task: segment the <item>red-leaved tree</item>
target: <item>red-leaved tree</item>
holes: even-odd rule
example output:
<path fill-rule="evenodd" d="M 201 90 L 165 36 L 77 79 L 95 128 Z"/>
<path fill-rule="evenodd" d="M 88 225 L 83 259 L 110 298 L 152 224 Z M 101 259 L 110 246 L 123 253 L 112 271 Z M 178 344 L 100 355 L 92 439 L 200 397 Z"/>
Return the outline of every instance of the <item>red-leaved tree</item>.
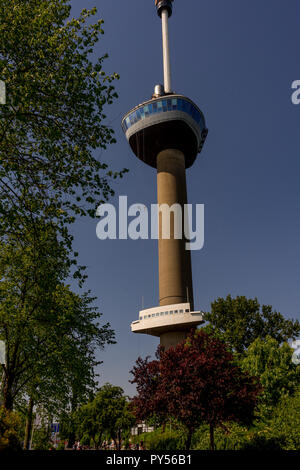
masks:
<path fill-rule="evenodd" d="M 190 450 L 192 435 L 200 424 L 207 423 L 210 429 L 210 448 L 214 451 L 214 431 L 217 426 L 223 426 L 225 422 L 233 421 L 247 425 L 251 424 L 261 387 L 257 379 L 244 372 L 235 364 L 233 355 L 229 351 L 225 343 L 202 330 L 192 331 L 187 340 L 166 351 L 159 347 L 156 354 L 156 360 L 149 362 L 149 356 L 145 360 L 139 357 L 131 373 L 134 377 L 131 382 L 136 384 L 138 394 L 133 398 L 132 407 L 137 419 L 144 420 L 154 415 L 164 419 L 174 417 L 185 426 L 187 433 L 186 449 Z"/>

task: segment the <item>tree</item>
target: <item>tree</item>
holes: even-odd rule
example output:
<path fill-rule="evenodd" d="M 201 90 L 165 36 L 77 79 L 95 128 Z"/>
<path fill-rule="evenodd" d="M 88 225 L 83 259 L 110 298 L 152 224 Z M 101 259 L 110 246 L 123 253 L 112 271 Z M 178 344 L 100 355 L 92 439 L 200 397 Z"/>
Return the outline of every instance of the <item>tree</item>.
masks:
<path fill-rule="evenodd" d="M 71 7 L 69 0 L 2 0 L 0 6 L 0 76 L 7 86 L 7 104 L 0 106 L 0 213 L 2 217 L 0 235 L 18 231 L 22 234 L 24 225 L 36 217 L 54 221 L 63 234 L 67 235 L 65 224 L 73 222 L 75 216 L 88 214 L 93 217 L 98 204 L 114 193 L 110 185 L 112 179 L 123 175 L 124 171 L 112 172 L 100 159 L 99 148 L 103 150 L 110 144 L 114 143 L 113 130 L 105 122 L 104 108 L 117 97 L 112 82 L 118 78 L 117 74 L 107 75 L 102 68 L 106 53 L 94 62 L 90 58 L 96 44 L 103 32 L 103 19 L 90 25 L 90 18 L 96 14 L 97 9 L 83 10 L 78 19 L 69 19 Z"/>
<path fill-rule="evenodd" d="M 260 399 L 262 403 L 268 406 L 274 407 L 282 397 L 292 394 L 300 384 L 300 370 L 292 361 L 292 357 L 293 351 L 287 343 L 280 344 L 273 338 L 268 336 L 264 339 L 257 338 L 249 347 L 241 361 L 241 367 L 252 375 L 259 377 L 263 390 Z"/>
<path fill-rule="evenodd" d="M 43 402 L 45 407 L 56 406 L 70 400 L 70 387 L 79 400 L 85 398 L 87 391 L 95 386 L 94 368 L 98 363 L 95 358 L 95 348 L 103 348 L 105 344 L 114 342 L 114 335 L 108 324 L 100 325 L 98 321 L 101 316 L 93 305 L 93 301 L 88 292 L 80 295 L 74 293 L 63 282 L 69 270 L 68 252 L 63 243 L 58 241 L 53 226 L 41 224 L 39 236 L 33 240 L 31 231 L 25 232 L 22 246 L 12 234 L 7 244 L 0 244 L 0 338 L 6 342 L 6 360 L 3 369 L 4 374 L 3 397 L 5 409 L 11 410 L 16 397 L 26 395 L 32 398 L 35 403 Z"/>
<path fill-rule="evenodd" d="M 256 379 L 245 373 L 234 362 L 233 356 L 223 342 L 201 330 L 192 333 L 187 341 L 165 351 L 160 347 L 157 352 L 157 359 L 149 363 L 149 358 L 143 359 L 139 358 L 131 372 L 134 377 L 131 383 L 136 383 L 138 395 L 133 399 L 132 406 L 137 419 L 145 419 L 155 413 L 159 416 L 167 418 L 171 415 L 185 426 L 187 434 L 186 448 L 189 450 L 193 433 L 200 424 L 204 422 L 210 425 L 210 448 L 214 450 L 214 431 L 217 426 L 223 426 L 225 422 L 233 421 L 243 424 L 250 424 L 253 418 L 258 396 L 260 391 L 260 386 Z"/>
<path fill-rule="evenodd" d="M 80 423 L 80 433 L 81 437 L 85 436 L 91 438 L 97 447 L 101 443 L 104 433 L 114 440 L 117 450 L 121 450 L 122 442 L 122 432 L 126 431 L 135 423 L 135 419 L 128 407 L 128 399 L 124 394 L 122 388 L 106 383 L 96 394 L 93 400 L 84 405 L 79 409 L 78 414 Z"/>
<path fill-rule="evenodd" d="M 300 334 L 300 322 L 292 320 L 286 319 L 278 312 L 273 311 L 271 306 L 267 305 L 262 305 L 261 309 L 257 299 L 248 299 L 243 296 L 238 296 L 233 299 L 229 294 L 225 299 L 219 298 L 211 304 L 211 312 L 205 314 L 205 320 L 209 322 L 207 330 L 212 331 L 225 341 L 230 344 L 237 353 L 243 353 L 256 338 L 265 338 L 269 335 L 280 343 L 289 339 L 294 339 Z"/>
<path fill-rule="evenodd" d="M 34 417 L 33 412 L 34 406 L 34 402 L 32 396 L 30 396 L 28 402 L 28 406 L 27 408 L 25 428 L 24 441 L 23 446 L 24 450 L 29 450 L 30 446 L 30 441 L 32 433 L 33 421 Z"/>
<path fill-rule="evenodd" d="M 51 433 L 51 427 L 50 422 L 51 424 L 50 416 L 43 409 L 39 409 L 39 421 L 36 425 L 33 431 L 32 436 L 32 448 L 35 450 L 39 450 L 46 451 L 52 448 L 53 450 L 53 443 Z"/>
<path fill-rule="evenodd" d="M 255 428 L 251 430 L 241 449 L 246 451 L 261 450 L 275 451 L 278 450 L 299 450 L 300 446 L 300 387 L 298 386 L 294 393 L 283 396 L 272 410 L 272 413 L 268 416 L 264 416 L 264 420 L 257 420 Z"/>
<path fill-rule="evenodd" d="M 277 405 L 273 415 L 269 423 L 271 437 L 275 438 L 282 443 L 281 446 L 283 450 L 299 450 L 300 446 L 300 387 L 298 386 L 294 394 L 282 398 Z"/>
<path fill-rule="evenodd" d="M 114 178 L 122 177 L 125 171 L 117 172 L 110 171 L 99 152 L 115 142 L 113 130 L 105 122 L 105 108 L 117 97 L 112 82 L 118 78 L 117 74 L 107 75 L 102 68 L 106 53 L 96 61 L 92 56 L 96 44 L 103 31 L 103 19 L 91 24 L 91 19 L 96 13 L 96 9 L 82 11 L 79 19 L 69 19 L 71 7 L 69 0 L 3 0 L 0 5 L 0 76 L 6 83 L 8 104 L 0 106 L 0 335 L 6 344 L 6 363 L 3 369 L 2 392 L 5 408 L 10 410 L 17 401 L 28 399 L 28 417 L 32 416 L 33 405 L 41 404 L 51 410 L 71 401 L 73 410 L 86 398 L 95 386 L 95 349 L 113 341 L 113 333 L 108 324 L 99 326 L 100 316 L 89 293 L 75 295 L 65 283 L 70 275 L 79 280 L 80 288 L 85 278 L 81 266 L 70 272 L 76 265 L 76 253 L 72 254 L 72 238 L 68 227 L 77 217 L 88 214 L 94 218 L 96 206 L 113 194 L 111 183 Z M 26 446 L 31 425 L 28 421 L 27 438 Z"/>

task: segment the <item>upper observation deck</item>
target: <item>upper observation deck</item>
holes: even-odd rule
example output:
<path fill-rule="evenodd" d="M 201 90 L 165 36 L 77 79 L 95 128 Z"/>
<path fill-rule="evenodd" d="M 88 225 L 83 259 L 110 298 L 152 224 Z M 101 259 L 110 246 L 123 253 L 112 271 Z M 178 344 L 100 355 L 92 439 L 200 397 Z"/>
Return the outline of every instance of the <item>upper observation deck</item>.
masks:
<path fill-rule="evenodd" d="M 156 161 L 158 153 L 167 149 L 176 149 L 182 151 L 185 156 L 186 168 L 189 168 L 195 161 L 197 154 L 201 152 L 204 143 L 208 132 L 202 111 L 188 98 L 182 95 L 176 94 L 168 94 L 153 98 L 137 106 L 131 110 L 123 117 L 122 126 L 124 132 L 132 150 L 138 158 L 156 169 Z"/>

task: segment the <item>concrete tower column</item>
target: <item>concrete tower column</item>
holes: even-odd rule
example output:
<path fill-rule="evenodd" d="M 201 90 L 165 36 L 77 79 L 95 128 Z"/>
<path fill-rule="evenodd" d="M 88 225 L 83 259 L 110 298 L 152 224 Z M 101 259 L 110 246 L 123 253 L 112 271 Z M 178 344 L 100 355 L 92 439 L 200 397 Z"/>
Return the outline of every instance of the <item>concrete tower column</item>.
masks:
<path fill-rule="evenodd" d="M 168 149 L 159 153 L 157 157 L 157 193 L 159 205 L 166 204 L 170 207 L 175 204 L 181 205 L 181 224 L 182 236 L 179 240 L 174 238 L 174 226 L 175 220 L 174 213 L 170 211 L 170 239 L 162 239 L 162 231 L 163 215 L 161 211 L 159 213 L 159 238 L 158 242 L 159 260 L 159 306 L 181 303 L 190 302 L 193 311 L 193 293 L 190 251 L 185 250 L 184 223 L 184 206 L 187 202 L 185 159 L 184 155 L 181 151 L 174 149 Z M 186 338 L 187 330 L 172 331 L 161 334 L 160 339 L 160 344 L 167 349 L 177 344 Z"/>
<path fill-rule="evenodd" d="M 180 150 L 170 149 L 159 153 L 157 157 L 157 194 L 159 206 L 166 203 L 170 208 L 174 204 L 181 206 L 181 226 L 182 236 L 179 240 L 174 238 L 174 226 L 175 220 L 174 213 L 170 212 L 170 239 L 163 239 L 162 229 L 163 215 L 162 211 L 159 212 L 159 238 L 158 242 L 159 256 L 159 302 L 160 306 L 181 303 L 190 302 L 192 311 L 194 307 L 193 302 L 193 293 L 190 251 L 185 250 L 184 223 L 184 206 L 187 202 L 185 159 L 184 155 Z"/>

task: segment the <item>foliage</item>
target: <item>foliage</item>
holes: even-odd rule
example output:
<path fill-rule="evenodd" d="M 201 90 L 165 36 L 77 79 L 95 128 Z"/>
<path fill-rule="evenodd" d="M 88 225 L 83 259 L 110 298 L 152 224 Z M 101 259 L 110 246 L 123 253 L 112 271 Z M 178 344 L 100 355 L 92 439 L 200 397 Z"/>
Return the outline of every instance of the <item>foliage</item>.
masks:
<path fill-rule="evenodd" d="M 269 451 L 284 450 L 300 450 L 300 386 L 294 394 L 281 398 L 271 415 L 266 419 L 261 419 L 260 415 L 251 429 L 241 429 L 236 431 L 231 429 L 227 437 L 227 443 L 226 447 L 222 447 L 222 442 L 225 436 L 220 436 L 220 443 L 217 448 L 222 449 L 231 450 L 235 449 L 252 451 L 265 450 Z M 199 445 L 199 439 L 197 447 L 199 449 L 204 448 Z M 218 433 L 222 433 L 219 429 L 216 434 L 216 440 Z"/>
<path fill-rule="evenodd" d="M 294 339 L 300 334 L 300 324 L 298 320 L 293 320 L 285 319 L 279 312 L 273 311 L 271 306 L 265 305 L 260 306 L 257 299 L 248 299 L 243 296 L 238 296 L 233 299 L 229 294 L 225 299 L 219 298 L 211 304 L 211 312 L 205 314 L 205 320 L 209 322 L 207 331 L 214 332 L 226 342 L 238 353 L 243 353 L 256 338 L 265 338 L 269 335 L 280 343 L 289 339 Z"/>
<path fill-rule="evenodd" d="M 62 442 L 66 440 L 68 442 L 67 446 L 69 447 L 73 445 L 75 441 L 76 438 L 75 433 L 76 426 L 75 425 L 75 417 L 74 419 L 75 412 L 71 412 L 70 410 L 69 414 L 66 410 L 62 410 L 59 416 L 59 421 L 60 425 L 59 430 L 59 436 Z M 69 443 L 70 437 L 71 435 L 72 437 L 72 442 Z"/>
<path fill-rule="evenodd" d="M 146 449 L 146 450 L 157 451 L 181 450 L 185 449 L 185 442 L 186 440 L 184 432 L 181 430 L 164 430 L 160 428 L 152 432 L 140 434 L 139 436 L 134 436 L 133 441 L 136 443 L 140 443 L 142 440 Z"/>
<path fill-rule="evenodd" d="M 281 398 L 276 406 L 272 408 L 272 412 L 269 416 L 257 414 L 253 424 L 250 428 L 233 422 L 225 423 L 224 427 L 217 428 L 215 432 L 215 446 L 217 450 L 245 450 L 252 451 L 265 450 L 269 451 L 284 450 L 300 450 L 300 389 L 299 385 L 295 392 Z M 170 432 L 169 429 L 164 432 L 161 428 L 151 433 L 146 433 L 134 438 L 137 442 L 143 440 L 148 450 L 182 450 L 186 437 L 186 431 L 179 428 Z M 197 450 L 208 450 L 210 447 L 210 432 L 208 424 L 202 424 L 195 432 L 192 439 L 191 448 Z"/>
<path fill-rule="evenodd" d="M 185 448 L 186 434 L 186 430 L 178 428 L 175 430 L 164 429 L 160 428 L 150 433 L 145 433 L 135 437 L 134 440 L 137 442 L 144 441 L 147 450 L 182 450 Z M 215 446 L 217 450 L 241 450 L 251 438 L 251 435 L 247 428 L 236 423 L 226 423 L 225 428 L 217 428 L 215 432 Z M 207 424 L 203 424 L 197 428 L 192 438 L 191 448 L 195 450 L 208 450 L 210 447 L 210 436 L 209 427 Z"/>
<path fill-rule="evenodd" d="M 60 441 L 58 444 L 57 449 L 59 451 L 61 451 L 65 450 L 65 445 L 64 441 Z"/>
<path fill-rule="evenodd" d="M 117 97 L 112 83 L 118 74 L 108 75 L 102 69 L 105 54 L 96 61 L 90 59 L 96 44 L 103 32 L 103 19 L 91 24 L 96 9 L 82 11 L 79 19 L 69 19 L 71 7 L 69 0 L 3 0 L 0 5 L 0 75 L 7 88 L 7 104 L 0 107 L 0 211 L 1 217 L 0 240 L 0 338 L 6 342 L 6 360 L 3 389 L 5 408 L 11 409 L 15 401 L 29 395 L 34 401 L 54 410 L 57 404 L 62 407 L 71 398 L 75 404 L 87 398 L 90 389 L 94 387 L 95 349 L 113 341 L 113 334 L 108 325 L 99 326 L 100 315 L 92 305 L 93 299 L 86 293 L 80 296 L 73 293 L 65 283 L 65 279 L 72 274 L 81 287 L 84 277 L 80 267 L 71 272 L 76 263 L 77 252 L 72 255 L 72 238 L 68 226 L 77 216 L 86 215 L 95 216 L 95 207 L 114 193 L 110 182 L 125 172 L 111 172 L 95 151 L 115 142 L 113 130 L 105 124 L 104 108 Z"/>
<path fill-rule="evenodd" d="M 217 450 L 241 450 L 250 438 L 250 434 L 248 428 L 237 423 L 232 422 L 230 423 L 226 423 L 224 428 L 217 428 L 215 432 L 215 445 Z M 200 450 L 208 450 L 210 446 L 210 434 L 208 425 L 204 424 L 198 428 L 194 435 L 192 443 L 193 449 Z"/>
<path fill-rule="evenodd" d="M 20 416 L 16 412 L 12 412 L 7 410 L 2 406 L 0 408 L 0 449 L 21 450 L 21 444 L 22 422 Z"/>
<path fill-rule="evenodd" d="M 89 389 L 94 388 L 94 368 L 98 363 L 95 357 L 96 348 L 103 348 L 105 344 L 114 342 L 113 333 L 108 324 L 104 325 L 99 324 L 100 315 L 93 305 L 93 301 L 88 292 L 80 295 L 74 293 L 62 282 L 68 271 L 67 251 L 63 243 L 59 241 L 52 226 L 41 224 L 39 233 L 25 232 L 22 244 L 12 234 L 8 243 L 0 243 L 0 338 L 6 342 L 6 363 L 4 367 L 4 404 L 7 409 L 11 409 L 16 398 L 27 394 L 37 403 L 43 404 L 54 412 L 57 405 L 65 406 L 70 398 L 70 391 L 81 399 L 86 398 Z"/>
<path fill-rule="evenodd" d="M 24 227 L 37 218 L 55 222 L 63 235 L 68 236 L 65 224 L 73 222 L 75 216 L 88 214 L 93 217 L 98 204 L 114 193 L 109 184 L 112 178 L 123 176 L 123 171 L 113 173 L 99 158 L 96 149 L 103 149 L 115 141 L 112 129 L 105 124 L 104 107 L 118 97 L 111 82 L 118 78 L 117 74 L 107 75 L 103 70 L 103 62 L 107 55 L 102 55 L 95 63 L 89 59 L 103 31 L 103 20 L 99 19 L 95 24 L 90 24 L 90 20 L 96 13 L 96 7 L 89 11 L 84 9 L 78 19 L 69 19 L 71 7 L 69 0 L 2 0 L 0 6 L 0 75 L 7 85 L 7 104 L 0 107 L 0 212 L 2 219 L 0 236 L 17 230 L 21 236 Z"/>
<path fill-rule="evenodd" d="M 76 409 L 79 404 L 88 399 L 95 387 L 96 349 L 114 341 L 114 335 L 108 324 L 100 325 L 100 316 L 89 293 L 75 294 L 65 282 L 72 274 L 81 288 L 85 278 L 82 267 L 77 267 L 76 254 L 72 252 L 72 236 L 68 227 L 77 217 L 88 214 L 94 218 L 96 206 L 114 193 L 111 187 L 112 180 L 123 175 L 126 170 L 115 172 L 110 170 L 98 151 L 115 142 L 113 130 L 105 122 L 105 109 L 117 96 L 113 86 L 117 74 L 107 75 L 102 68 L 106 54 L 95 60 L 92 56 L 96 44 L 103 32 L 103 20 L 90 23 L 97 10 L 83 10 L 78 19 L 69 19 L 71 7 L 69 0 L 3 0 L 0 5 L 0 76 L 7 84 L 7 104 L 0 107 L 0 338 L 6 342 L 6 362 L 3 368 L 3 381 L 1 388 L 5 408 L 9 410 L 29 399 L 51 413 L 70 408 Z M 41 442 L 48 441 L 41 428 Z"/>
<path fill-rule="evenodd" d="M 269 423 L 269 438 L 277 439 L 277 442 L 281 442 L 281 448 L 284 450 L 300 450 L 300 388 L 299 386 L 293 395 L 283 397 L 278 404 Z"/>
<path fill-rule="evenodd" d="M 249 347 L 241 361 L 242 368 L 251 374 L 259 377 L 262 385 L 263 389 L 260 399 L 266 406 L 275 406 L 281 398 L 287 395 L 292 394 L 300 383 L 300 369 L 291 361 L 293 351 L 287 343 L 280 344 L 274 339 L 268 336 L 264 339 L 257 338 Z"/>
<path fill-rule="evenodd" d="M 151 362 L 139 358 L 131 372 L 134 377 L 131 383 L 136 383 L 138 395 L 133 399 L 132 406 L 137 419 L 143 420 L 155 413 L 159 416 L 167 418 L 172 416 L 185 426 L 187 433 L 187 448 L 189 449 L 193 432 L 204 422 L 210 424 L 211 442 L 211 447 L 214 448 L 213 437 L 214 429 L 226 422 L 233 421 L 243 424 L 250 424 L 253 420 L 257 399 L 260 392 L 260 386 L 255 379 L 242 371 L 240 367 L 233 362 L 233 357 L 223 342 L 201 330 L 192 333 L 187 341 L 165 351 L 161 348 L 158 349 L 156 360 Z"/>
<path fill-rule="evenodd" d="M 261 420 L 258 415 L 258 418 L 250 428 L 233 422 L 224 424 L 226 426 L 217 428 L 215 432 L 215 446 L 217 450 L 238 450 L 257 451 L 300 450 L 300 389 L 298 389 L 294 395 L 282 398 L 274 410 L 272 415 L 266 420 Z M 150 433 L 145 433 L 134 437 L 135 442 L 143 441 L 148 450 L 183 450 L 186 437 L 186 430 L 178 428 L 171 431 L 160 428 Z M 210 447 L 210 432 L 208 424 L 202 424 L 195 432 L 192 439 L 191 448 L 195 450 L 208 450 Z"/>
<path fill-rule="evenodd" d="M 49 450 L 52 446 L 53 444 L 51 440 L 51 432 L 49 426 L 45 425 L 42 426 L 35 429 L 34 434 L 33 446 L 34 450 L 41 450 L 45 451 Z"/>
<path fill-rule="evenodd" d="M 135 423 L 135 419 L 129 409 L 128 400 L 121 388 L 107 383 L 99 389 L 94 398 L 80 408 L 77 413 L 77 420 L 80 424 L 77 431 L 80 439 L 91 439 L 96 446 L 100 445 L 104 435 L 108 438 L 112 438 L 119 449 L 121 446 L 122 432 L 128 430 Z"/>

